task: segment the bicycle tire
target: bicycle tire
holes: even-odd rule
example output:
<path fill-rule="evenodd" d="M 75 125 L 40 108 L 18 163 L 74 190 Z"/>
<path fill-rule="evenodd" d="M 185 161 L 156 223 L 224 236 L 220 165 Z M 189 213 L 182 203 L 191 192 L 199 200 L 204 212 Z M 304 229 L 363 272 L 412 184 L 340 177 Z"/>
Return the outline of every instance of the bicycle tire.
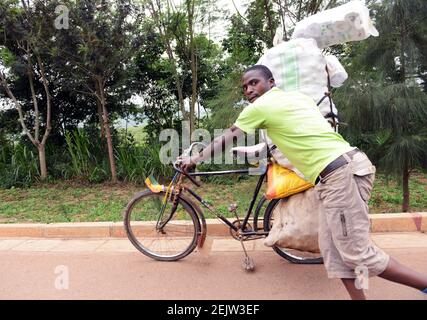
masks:
<path fill-rule="evenodd" d="M 128 204 L 124 212 L 124 226 L 127 236 L 136 249 L 145 255 L 153 259 L 161 261 L 176 261 L 185 257 L 193 251 L 196 247 L 198 242 L 198 238 L 201 233 L 201 227 L 198 215 L 193 207 L 184 199 L 180 197 L 178 201 L 178 208 L 173 216 L 177 217 L 185 214 L 187 219 L 175 220 L 169 218 L 163 229 L 159 231 L 156 226 L 157 220 L 131 220 L 140 216 L 145 218 L 149 218 L 159 214 L 158 206 L 159 202 L 164 200 L 165 192 L 155 193 L 148 189 L 137 194 Z M 173 254 L 167 254 L 148 248 L 148 244 L 154 244 L 156 239 L 153 235 L 159 238 L 158 243 L 162 246 L 172 249 L 176 248 Z M 137 207 L 146 199 L 145 203 L 149 203 L 153 198 L 155 206 L 151 209 L 143 207 Z M 189 232 L 183 236 L 183 230 L 188 228 Z M 168 197 L 167 206 L 172 204 L 170 197 Z M 168 238 L 168 233 L 172 233 L 175 238 Z M 175 234 L 171 230 L 174 225 L 176 229 Z M 173 224 L 174 220 L 178 223 Z"/>
<path fill-rule="evenodd" d="M 277 246 L 273 246 L 273 250 L 279 255 L 283 258 L 293 263 L 298 264 L 323 264 L 323 259 L 321 256 L 317 257 L 314 257 L 310 254 L 308 257 L 306 253 L 300 251 L 291 249 L 283 248 Z M 272 223 L 273 213 L 274 209 L 281 199 L 272 199 L 266 209 L 264 216 L 264 231 L 270 231 Z"/>

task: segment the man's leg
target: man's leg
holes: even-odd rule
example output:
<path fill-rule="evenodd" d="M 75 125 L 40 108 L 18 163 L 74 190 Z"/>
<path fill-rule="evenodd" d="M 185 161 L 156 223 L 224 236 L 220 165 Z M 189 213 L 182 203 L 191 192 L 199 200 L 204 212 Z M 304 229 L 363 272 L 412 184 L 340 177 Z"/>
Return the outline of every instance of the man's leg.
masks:
<path fill-rule="evenodd" d="M 340 182 L 341 186 L 333 188 L 331 193 L 328 189 L 328 185 L 321 182 L 316 185 L 316 190 L 318 193 L 320 202 L 319 209 L 319 245 L 324 261 L 324 265 L 327 271 L 329 278 L 340 278 L 351 299 L 356 300 L 366 300 L 363 289 L 356 288 L 356 281 L 355 277 L 354 266 L 348 266 L 344 261 L 338 249 L 340 241 L 352 243 L 346 240 L 350 234 L 343 224 L 342 216 L 347 210 L 348 202 L 347 197 L 343 197 L 342 193 L 351 193 L 347 180 L 349 175 L 345 173 L 345 168 L 343 167 L 336 170 L 329 178 L 333 178 L 333 175 L 344 175 L 343 181 L 334 181 Z M 327 195 L 333 194 L 331 201 L 324 201 L 325 195 L 325 190 Z M 338 207 L 335 202 L 338 197 L 343 199 Z M 369 217 L 366 220 L 366 230 L 369 230 Z M 329 202 L 333 202 L 335 206 L 324 207 Z M 336 208 L 341 207 L 342 209 Z"/>
<path fill-rule="evenodd" d="M 390 257 L 389 263 L 383 273 L 379 274 L 379 277 L 395 282 L 415 288 L 421 290 L 425 290 L 427 287 L 427 276 L 417 272 L 401 264 L 394 259 Z"/>
<path fill-rule="evenodd" d="M 366 298 L 363 289 L 357 289 L 355 283 L 355 279 L 341 279 L 350 296 L 352 300 L 366 300 Z"/>

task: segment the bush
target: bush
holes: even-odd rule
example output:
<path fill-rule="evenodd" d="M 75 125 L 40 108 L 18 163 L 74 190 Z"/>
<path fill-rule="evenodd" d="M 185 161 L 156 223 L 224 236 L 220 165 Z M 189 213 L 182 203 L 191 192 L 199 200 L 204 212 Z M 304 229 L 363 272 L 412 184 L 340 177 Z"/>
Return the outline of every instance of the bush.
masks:
<path fill-rule="evenodd" d="M 50 181 L 58 179 L 64 180 L 73 179 L 95 183 L 109 181 L 111 176 L 108 155 L 105 141 L 99 137 L 96 131 L 87 128 L 65 133 L 65 146 L 48 143 L 46 147 L 46 157 Z M 157 141 L 139 144 L 129 135 L 115 134 L 114 141 L 114 153 L 119 180 L 128 182 L 143 183 L 146 177 L 153 173 L 159 179 L 172 177 L 173 171 L 172 166 L 168 164 L 162 164 L 159 157 L 159 153 L 161 146 Z M 37 150 L 31 145 L 27 146 L 23 141 L 15 144 L 11 143 L 3 143 L 0 150 L 0 188 L 21 187 L 28 187 L 35 182 L 39 182 L 39 163 Z"/>
<path fill-rule="evenodd" d="M 139 145 L 133 140 L 126 137 L 124 138 L 115 150 L 115 153 L 117 161 L 117 172 L 120 180 L 130 182 L 143 183 L 146 177 L 152 174 L 158 177 L 167 177 L 172 175 L 173 170 L 171 165 L 161 163 L 159 156 L 161 145 L 155 142 L 150 143 L 146 141 L 145 145 Z"/>
<path fill-rule="evenodd" d="M 20 143 L 16 144 L 4 144 L 0 151 L 0 187 L 4 188 L 19 187 L 29 187 L 33 182 L 38 181 L 39 174 L 39 169 L 38 156 L 24 144 Z"/>

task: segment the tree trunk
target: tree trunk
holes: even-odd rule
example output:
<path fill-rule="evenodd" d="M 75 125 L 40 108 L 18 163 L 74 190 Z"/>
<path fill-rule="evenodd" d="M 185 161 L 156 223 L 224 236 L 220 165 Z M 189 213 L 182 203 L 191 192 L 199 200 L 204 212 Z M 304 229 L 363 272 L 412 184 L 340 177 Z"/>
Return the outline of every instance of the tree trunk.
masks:
<path fill-rule="evenodd" d="M 103 109 L 101 104 L 99 100 L 100 99 L 96 99 L 97 105 L 98 111 L 97 109 L 99 119 L 100 127 L 100 138 L 103 139 L 105 138 L 105 128 L 103 118 Z"/>
<path fill-rule="evenodd" d="M 297 22 L 301 20 L 302 16 L 301 18 L 302 8 L 302 4 L 303 0 L 299 0 L 297 12 L 296 18 L 297 20 Z"/>
<path fill-rule="evenodd" d="M 41 143 L 37 145 L 39 155 L 40 171 L 40 175 L 41 181 L 42 181 L 46 180 L 47 176 L 46 154 L 45 149 L 45 144 L 41 144 Z"/>
<path fill-rule="evenodd" d="M 40 158 L 41 170 L 41 176 L 43 181 L 47 176 L 46 164 L 45 155 L 45 149 L 46 143 L 52 129 L 51 124 L 51 112 L 52 108 L 51 103 L 51 98 L 50 91 L 48 85 L 48 81 L 44 70 L 44 66 L 40 57 L 37 55 L 37 60 L 39 65 L 41 77 L 46 96 L 46 111 L 47 111 L 45 131 L 41 143 L 37 147 L 42 149 L 42 153 L 38 152 L 44 156 Z"/>
<path fill-rule="evenodd" d="M 0 70 L 0 84 L 4 89 L 9 98 L 12 100 L 18 112 L 19 117 L 19 121 L 24 132 L 31 142 L 36 146 L 37 142 L 33 137 L 29 131 L 25 123 L 24 119 L 24 113 L 21 105 L 16 98 L 10 89 L 6 80 L 5 74 Z"/>
<path fill-rule="evenodd" d="M 264 0 L 264 3 L 265 15 L 267 19 L 267 22 L 268 28 L 270 32 L 269 47 L 272 47 L 273 45 L 273 41 L 275 33 L 275 31 L 273 28 L 271 13 L 269 9 L 269 4 L 268 0 Z"/>
<path fill-rule="evenodd" d="M 38 62 L 40 67 L 41 75 L 44 87 L 45 87 L 47 104 L 47 114 L 46 127 L 42 142 L 34 138 L 27 127 L 25 123 L 25 119 L 21 104 L 16 98 L 10 89 L 7 83 L 6 79 L 5 74 L 0 71 L 0 84 L 4 89 L 9 98 L 12 100 L 18 112 L 19 116 L 19 121 L 24 132 L 29 139 L 35 147 L 37 147 L 39 155 L 40 173 L 40 177 L 41 181 L 46 180 L 47 176 L 47 171 L 46 158 L 45 147 L 47 139 L 51 130 L 50 120 L 51 116 L 51 100 L 47 85 L 47 80 L 44 73 L 44 69 L 40 59 Z M 29 77 L 30 84 L 30 88 L 32 93 L 32 101 L 35 108 L 35 114 L 39 115 L 38 107 L 34 89 L 32 77 L 33 73 L 31 72 L 26 73 Z M 39 135 L 39 124 L 40 120 L 39 117 L 36 117 L 35 122 L 35 130 L 37 135 Z"/>
<path fill-rule="evenodd" d="M 400 35 L 401 41 L 400 45 L 401 45 L 400 49 L 401 77 L 402 84 L 406 84 L 406 61 L 405 52 L 407 32 L 405 21 L 403 18 L 400 27 Z M 405 161 L 403 165 L 402 185 L 403 191 L 403 195 L 402 212 L 409 212 L 409 201 L 410 197 L 409 184 L 409 175 L 410 175 L 407 161 Z"/>
<path fill-rule="evenodd" d="M 404 164 L 402 181 L 403 193 L 403 199 L 402 208 L 402 212 L 408 212 L 409 210 L 410 191 L 409 188 L 409 181 L 410 173 L 407 164 Z"/>
<path fill-rule="evenodd" d="M 170 36 L 169 38 L 168 32 L 163 24 L 162 18 L 160 17 L 161 13 L 161 6 L 160 1 L 157 1 L 158 10 L 156 10 L 153 1 L 150 1 L 149 6 L 150 4 L 151 13 L 155 20 L 158 24 L 157 26 L 161 37 L 165 45 L 168 58 L 172 68 L 172 73 L 175 80 L 175 83 L 178 96 L 178 101 L 181 112 L 184 120 L 188 120 L 189 118 L 188 112 L 185 111 L 183 91 L 183 84 L 178 73 L 176 60 L 174 56 Z"/>
<path fill-rule="evenodd" d="M 195 129 L 195 105 L 197 101 L 197 71 L 196 50 L 194 40 L 194 0 L 187 0 L 188 22 L 189 26 L 188 26 L 190 41 L 189 45 L 190 47 L 191 64 L 192 84 L 192 95 L 190 103 L 190 118 L 189 116 L 190 124 L 190 138 Z"/>
<path fill-rule="evenodd" d="M 279 6 L 279 13 L 284 34 L 284 38 L 283 39 L 284 41 L 288 41 L 289 40 L 287 32 L 286 19 L 287 8 L 284 8 L 281 0 L 277 0 L 276 2 Z"/>
<path fill-rule="evenodd" d="M 405 21 L 403 18 L 400 27 L 400 40 L 401 38 L 400 45 L 400 53 L 401 73 L 401 80 L 405 85 L 406 83 L 406 61 L 405 52 L 407 33 Z"/>
<path fill-rule="evenodd" d="M 33 78 L 33 74 L 32 70 L 28 70 L 27 73 L 29 80 L 29 81 L 34 109 L 35 115 L 34 133 L 34 137 L 36 141 L 39 141 L 40 121 L 40 114 L 38 106 L 38 104 L 34 87 Z"/>
<path fill-rule="evenodd" d="M 102 109 L 103 121 L 108 150 L 109 162 L 110 163 L 111 179 L 112 183 L 117 183 L 117 176 L 112 139 L 111 133 L 109 125 L 109 117 L 107 107 L 106 105 L 105 90 L 103 78 L 98 76 L 95 80 L 96 85 L 97 89 L 97 93 Z"/>

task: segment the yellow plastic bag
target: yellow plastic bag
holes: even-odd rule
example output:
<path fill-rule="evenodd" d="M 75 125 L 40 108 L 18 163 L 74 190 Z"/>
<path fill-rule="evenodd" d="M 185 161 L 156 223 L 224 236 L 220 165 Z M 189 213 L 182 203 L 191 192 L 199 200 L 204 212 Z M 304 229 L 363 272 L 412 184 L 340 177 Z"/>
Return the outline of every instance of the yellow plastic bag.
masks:
<path fill-rule="evenodd" d="M 313 184 L 303 179 L 299 176 L 293 171 L 289 169 L 285 168 L 281 166 L 276 163 L 272 163 L 268 165 L 267 178 L 267 190 L 265 195 L 268 200 L 287 197 L 294 194 L 301 192 L 310 188 L 314 186 Z"/>

